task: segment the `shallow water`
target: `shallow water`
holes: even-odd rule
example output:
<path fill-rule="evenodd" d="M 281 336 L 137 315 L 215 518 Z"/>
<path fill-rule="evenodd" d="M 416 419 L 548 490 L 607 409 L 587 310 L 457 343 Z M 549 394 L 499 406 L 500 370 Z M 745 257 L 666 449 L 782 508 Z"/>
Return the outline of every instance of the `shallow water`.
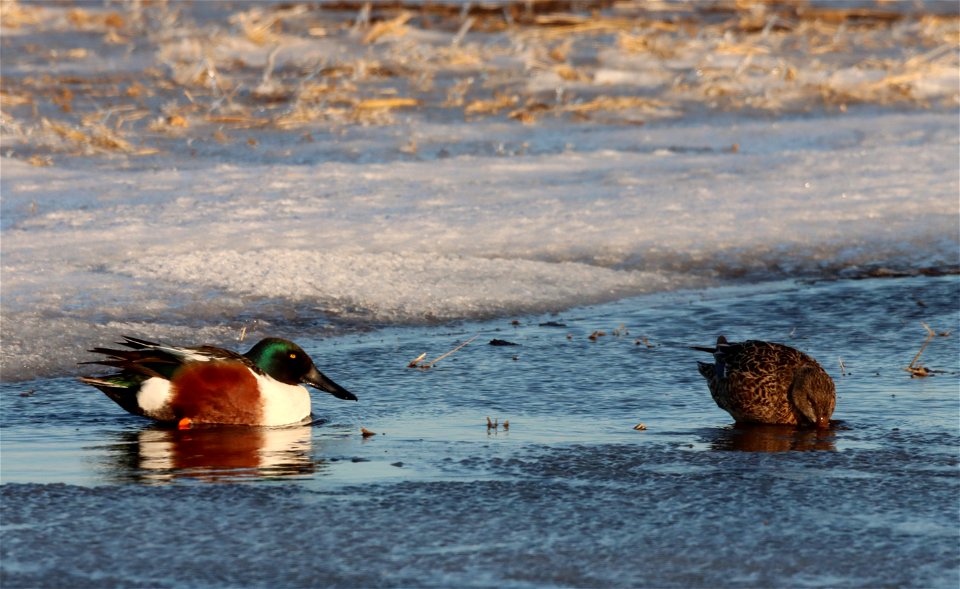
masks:
<path fill-rule="evenodd" d="M 648 296 L 551 315 L 433 327 L 388 328 L 364 334 L 301 342 L 330 376 L 359 395 L 356 405 L 317 394 L 313 405 L 318 421 L 302 428 L 167 430 L 125 413 L 96 391 L 66 377 L 4 384 L 2 468 L 3 578 L 4 587 L 85 586 L 221 587 L 414 586 L 438 587 L 771 586 L 955 587 L 959 581 L 958 527 L 958 299 L 960 279 L 951 276 L 810 283 L 783 282 Z M 714 405 L 693 364 L 699 355 L 685 346 L 709 343 L 720 332 L 734 340 L 760 337 L 793 345 L 817 357 L 838 383 L 838 406 L 830 432 L 731 427 L 729 417 Z M 904 371 L 926 336 L 921 321 L 951 334 L 934 338 L 919 358 L 922 365 L 945 372 L 914 380 Z M 432 359 L 476 334 L 475 340 L 428 371 L 405 367 L 424 351 Z M 518 346 L 490 346 L 491 339 L 509 340 Z M 378 433 L 363 439 L 360 426 Z"/>

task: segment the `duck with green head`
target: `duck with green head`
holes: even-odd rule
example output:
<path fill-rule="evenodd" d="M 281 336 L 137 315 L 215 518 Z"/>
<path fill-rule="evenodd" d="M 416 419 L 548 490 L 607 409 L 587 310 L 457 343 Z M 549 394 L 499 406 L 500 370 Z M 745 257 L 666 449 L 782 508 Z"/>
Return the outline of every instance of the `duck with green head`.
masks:
<path fill-rule="evenodd" d="M 311 401 L 308 391 L 302 385 L 306 384 L 344 400 L 357 400 L 357 397 L 321 373 L 307 353 L 295 343 L 281 338 L 265 338 L 244 354 L 212 346 L 182 347 L 161 344 L 125 336 L 122 345 L 130 349 L 94 348 L 91 352 L 102 354 L 108 358 L 85 363 L 110 366 L 119 369 L 118 373 L 94 377 L 81 377 L 81 381 L 99 389 L 130 413 L 183 426 L 193 424 L 289 425 L 308 421 L 311 414 Z"/>

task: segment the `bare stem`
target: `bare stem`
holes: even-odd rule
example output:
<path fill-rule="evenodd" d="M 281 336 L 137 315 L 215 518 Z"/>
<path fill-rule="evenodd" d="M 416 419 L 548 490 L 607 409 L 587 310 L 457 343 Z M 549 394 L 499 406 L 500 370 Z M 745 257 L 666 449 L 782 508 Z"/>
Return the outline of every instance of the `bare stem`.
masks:
<path fill-rule="evenodd" d="M 429 368 L 435 365 L 436 363 L 458 351 L 470 343 L 478 337 L 478 335 L 475 335 L 461 344 L 455 348 L 444 354 L 423 365 L 424 367 Z"/>

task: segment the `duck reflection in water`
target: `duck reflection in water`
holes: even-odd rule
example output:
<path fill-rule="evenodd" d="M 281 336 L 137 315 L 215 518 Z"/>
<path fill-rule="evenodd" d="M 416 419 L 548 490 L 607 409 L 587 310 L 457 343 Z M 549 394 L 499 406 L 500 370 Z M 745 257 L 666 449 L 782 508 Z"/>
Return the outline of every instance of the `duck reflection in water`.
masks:
<path fill-rule="evenodd" d="M 184 429 L 154 426 L 135 432 L 127 432 L 117 447 L 120 451 L 117 477 L 148 482 L 163 482 L 178 479 L 191 479 L 212 482 L 223 482 L 247 479 L 311 475 L 322 469 L 324 465 L 313 460 L 311 451 L 312 429 L 309 425 L 293 427 L 205 426 Z"/>
<path fill-rule="evenodd" d="M 788 425 L 734 424 L 726 428 L 711 431 L 706 437 L 706 441 L 713 450 L 753 452 L 818 451 L 836 451 L 834 427 L 828 430 L 822 429 L 800 428 Z"/>

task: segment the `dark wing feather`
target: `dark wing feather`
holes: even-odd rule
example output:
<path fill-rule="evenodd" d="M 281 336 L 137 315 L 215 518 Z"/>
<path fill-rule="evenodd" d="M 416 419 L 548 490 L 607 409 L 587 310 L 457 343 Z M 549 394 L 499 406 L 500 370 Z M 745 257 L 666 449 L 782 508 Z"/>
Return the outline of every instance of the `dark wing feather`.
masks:
<path fill-rule="evenodd" d="M 117 368 L 124 372 L 142 375 L 149 378 L 156 376 L 169 379 L 183 363 L 183 359 L 157 350 L 117 350 L 105 348 L 93 348 L 91 352 L 106 355 L 108 359 L 85 362 L 80 364 L 87 364 L 102 365 Z"/>
<path fill-rule="evenodd" d="M 161 344 L 127 336 L 122 336 L 126 342 L 119 342 L 119 344 L 136 349 L 140 349 L 155 348 L 161 346 Z"/>
<path fill-rule="evenodd" d="M 196 354 L 214 360 L 240 362 L 261 375 L 262 371 L 250 359 L 236 352 L 209 345 L 179 348 L 128 336 L 123 336 L 124 341 L 117 343 L 130 349 L 125 350 L 100 347 L 92 348 L 90 352 L 105 355 L 107 359 L 81 363 L 109 366 L 121 370 L 123 376 L 128 377 L 134 374 L 148 378 L 156 376 L 170 380 L 180 367 L 193 361 L 190 356 Z"/>

